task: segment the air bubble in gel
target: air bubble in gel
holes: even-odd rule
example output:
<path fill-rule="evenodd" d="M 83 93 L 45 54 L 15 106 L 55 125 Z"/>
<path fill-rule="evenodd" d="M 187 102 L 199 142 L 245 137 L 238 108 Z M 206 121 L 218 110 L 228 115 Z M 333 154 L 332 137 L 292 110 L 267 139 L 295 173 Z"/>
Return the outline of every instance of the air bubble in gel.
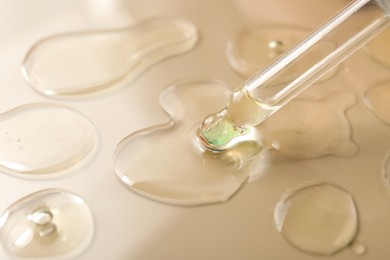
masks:
<path fill-rule="evenodd" d="M 230 93 L 223 83 L 205 80 L 190 80 L 180 82 L 167 89 L 160 98 L 160 103 L 170 117 L 169 121 L 160 125 L 140 130 L 128 136 L 119 143 L 115 156 L 115 173 L 124 184 L 132 190 L 149 198 L 165 203 L 180 205 L 196 205 L 226 201 L 238 190 L 251 174 L 256 158 L 263 150 L 263 144 L 254 138 L 250 140 L 241 142 L 236 145 L 222 151 L 217 152 L 204 149 L 198 139 L 197 132 L 198 125 L 210 111 L 214 111 L 224 105 Z"/>
<path fill-rule="evenodd" d="M 227 56 L 231 67 L 246 79 L 253 76 L 260 71 L 267 67 L 289 49 L 309 35 L 310 30 L 303 28 L 291 26 L 273 25 L 268 26 L 261 26 L 240 31 L 227 45 Z M 291 78 L 293 78 L 311 63 L 325 54 L 335 49 L 335 44 L 329 41 L 323 43 L 310 51 L 307 55 L 313 58 L 304 60 L 309 64 L 301 63 L 293 67 L 288 68 Z M 322 80 L 332 77 L 338 69 L 334 69 L 322 78 Z M 290 79 L 284 79 L 287 81 Z"/>
<path fill-rule="evenodd" d="M 3 214 L 0 219 L 0 239 L 3 247 L 8 254 L 19 259 L 72 259 L 84 251 L 90 243 L 93 236 L 94 228 L 94 223 L 91 211 L 89 207 L 82 198 L 67 191 L 60 189 L 47 189 L 29 195 L 12 204 Z"/>

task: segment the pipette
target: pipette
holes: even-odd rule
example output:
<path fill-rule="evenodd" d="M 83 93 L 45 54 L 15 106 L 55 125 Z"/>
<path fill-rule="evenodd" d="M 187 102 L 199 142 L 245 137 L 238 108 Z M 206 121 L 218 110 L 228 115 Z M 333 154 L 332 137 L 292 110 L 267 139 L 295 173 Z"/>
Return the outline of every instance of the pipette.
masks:
<path fill-rule="evenodd" d="M 283 55 L 267 68 L 248 80 L 239 88 L 233 92 L 225 108 L 221 111 L 207 117 L 199 127 L 198 136 L 207 149 L 218 151 L 226 149 L 241 141 L 253 138 L 253 129 L 270 116 L 319 79 L 330 70 L 351 55 L 388 26 L 390 19 L 390 0 L 357 0 L 352 2 L 307 38 Z M 322 56 L 310 54 L 328 45 L 333 43 L 335 47 L 327 52 L 322 51 Z M 295 66 L 298 64 L 306 66 Z"/>

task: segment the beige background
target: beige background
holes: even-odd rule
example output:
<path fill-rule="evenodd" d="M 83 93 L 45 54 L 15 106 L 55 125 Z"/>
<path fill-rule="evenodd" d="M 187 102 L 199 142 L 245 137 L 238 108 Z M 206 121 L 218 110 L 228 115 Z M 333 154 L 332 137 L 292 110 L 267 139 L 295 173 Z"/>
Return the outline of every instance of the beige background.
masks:
<path fill-rule="evenodd" d="M 57 101 L 81 111 L 96 125 L 100 138 L 99 149 L 92 162 L 79 170 L 61 178 L 45 181 L 22 180 L 0 173 L 0 211 L 4 211 L 9 205 L 21 197 L 38 190 L 53 187 L 61 187 L 78 194 L 86 200 L 94 213 L 96 232 L 91 245 L 79 259 L 160 259 L 173 260 L 186 259 L 225 260 L 246 259 L 371 259 L 382 260 L 390 258 L 389 240 L 390 232 L 390 196 L 388 188 L 383 181 L 382 166 L 390 144 L 390 128 L 374 118 L 363 104 L 363 92 L 374 83 L 390 78 L 389 71 L 372 61 L 362 50 L 343 64 L 337 77 L 308 90 L 303 95 L 325 94 L 336 89 L 342 89 L 356 95 L 359 103 L 347 113 L 353 127 L 353 137 L 361 150 L 355 158 L 342 159 L 331 156 L 313 160 L 296 161 L 283 158 L 276 158 L 265 176 L 257 181 L 247 184 L 231 199 L 225 203 L 198 207 L 178 207 L 161 204 L 139 196 L 125 188 L 113 173 L 113 152 L 117 143 L 130 132 L 162 122 L 165 118 L 158 104 L 159 93 L 174 80 L 192 77 L 216 78 L 227 82 L 233 89 L 243 81 L 229 66 L 225 53 L 226 42 L 239 30 L 257 24 L 288 24 L 315 28 L 349 1 L 335 0 L 212 0 L 110 0 L 0 0 L 0 112 L 26 103 L 49 100 L 30 89 L 20 74 L 21 61 L 31 45 L 39 39 L 52 34 L 92 29 L 124 27 L 142 19 L 161 16 L 172 16 L 189 18 L 198 26 L 201 36 L 200 43 L 194 51 L 162 62 L 148 70 L 129 86 L 114 93 L 101 97 L 76 101 Z M 348 249 L 329 257 L 315 256 L 298 250 L 286 242 L 274 227 L 273 208 L 283 193 L 301 183 L 324 179 L 340 186 L 352 193 L 358 208 L 360 224 L 357 240 L 366 246 L 367 253 L 358 257 Z M 7 259 L 4 250 L 0 248 L 0 259 Z"/>

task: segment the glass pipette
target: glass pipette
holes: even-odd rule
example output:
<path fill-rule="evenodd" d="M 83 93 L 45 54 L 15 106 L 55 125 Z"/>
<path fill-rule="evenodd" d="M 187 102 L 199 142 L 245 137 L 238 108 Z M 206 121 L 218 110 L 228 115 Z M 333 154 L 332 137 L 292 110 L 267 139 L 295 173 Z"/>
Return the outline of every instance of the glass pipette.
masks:
<path fill-rule="evenodd" d="M 262 122 L 319 79 L 330 70 L 348 57 L 388 26 L 390 19 L 390 0 L 355 0 L 347 6 L 307 38 L 283 55 L 267 68 L 248 80 L 239 88 L 233 92 L 225 108 L 221 111 L 207 117 L 199 127 L 198 136 L 207 149 L 217 151 L 226 149 L 241 141 L 251 137 L 253 128 Z M 327 48 L 327 52 L 323 51 L 324 47 L 329 47 L 330 44 L 334 44 L 333 48 Z M 321 55 L 310 55 L 321 49 Z M 297 66 L 297 64 L 305 64 L 305 66 Z"/>

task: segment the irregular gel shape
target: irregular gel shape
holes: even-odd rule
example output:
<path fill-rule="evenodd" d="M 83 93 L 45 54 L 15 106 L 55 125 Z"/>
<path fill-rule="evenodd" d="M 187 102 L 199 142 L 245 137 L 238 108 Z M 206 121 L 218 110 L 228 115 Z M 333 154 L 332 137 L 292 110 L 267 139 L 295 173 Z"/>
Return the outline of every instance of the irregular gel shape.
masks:
<path fill-rule="evenodd" d="M 345 113 L 346 109 L 352 106 L 355 102 L 354 96 L 344 93 L 335 93 L 321 100 L 293 100 L 282 109 L 277 112 L 262 125 L 264 136 L 273 140 L 273 146 L 282 154 L 288 157 L 299 159 L 306 159 L 315 158 L 327 155 L 334 155 L 347 157 L 355 155 L 358 150 L 358 146 L 353 142 L 351 137 L 352 133 L 351 127 Z"/>
<path fill-rule="evenodd" d="M 268 66 L 286 51 L 309 35 L 310 30 L 298 27 L 290 26 L 283 26 L 273 25 L 247 29 L 239 32 L 233 40 L 228 43 L 227 48 L 227 56 L 232 68 L 245 78 L 253 76 L 259 71 L 263 70 Z M 313 49 L 309 49 L 304 62 L 285 68 L 286 78 L 283 80 L 288 81 L 300 74 L 304 72 L 318 61 L 319 57 L 323 57 L 335 49 L 335 45 L 331 42 L 322 42 L 322 44 L 317 46 Z M 330 73 L 326 74 L 322 79 L 327 79 L 334 75 L 337 69 L 333 69 Z"/>
<path fill-rule="evenodd" d="M 8 254 L 19 259 L 71 259 L 83 252 L 90 243 L 93 236 L 94 225 L 92 214 L 90 209 L 83 199 L 69 192 L 59 189 L 47 189 L 29 195 L 12 204 L 3 214 L 0 219 L 0 237 L 2 245 Z"/>
<path fill-rule="evenodd" d="M 76 111 L 60 105 L 56 105 L 48 103 L 35 103 L 18 107 L 0 115 L 0 171 L 15 176 L 25 178 L 40 178 L 56 176 L 60 173 L 64 173 L 85 163 L 96 149 L 97 143 L 97 134 L 94 127 L 88 119 Z"/>
<path fill-rule="evenodd" d="M 170 117 L 170 122 L 138 131 L 130 135 L 119 143 L 115 155 L 115 173 L 125 185 L 134 191 L 147 197 L 161 202 L 180 205 L 195 205 L 225 201 L 237 191 L 251 173 L 256 160 L 252 160 L 262 151 L 261 144 L 253 140 L 241 142 L 235 146 L 225 150 L 217 152 L 210 151 L 201 146 L 196 132 L 201 122 L 210 111 L 215 111 L 224 106 L 229 93 L 226 87 L 220 83 L 211 81 L 184 81 L 174 85 L 163 93 L 159 101 Z"/>
<path fill-rule="evenodd" d="M 390 39 L 390 29 L 386 29 L 369 42 L 366 46 L 365 49 L 372 58 L 377 61 L 381 64 L 387 67 L 390 67 L 390 51 L 389 47 Z"/>
<path fill-rule="evenodd" d="M 195 26 L 188 22 L 176 19 L 156 19 L 143 22 L 125 29 L 105 31 L 70 33 L 48 37 L 36 43 L 27 54 L 23 66 L 23 74 L 28 83 L 37 91 L 47 96 L 76 96 L 94 93 L 108 89 L 117 88 L 128 83 L 150 66 L 170 56 L 190 50 L 196 44 L 198 35 Z"/>
<path fill-rule="evenodd" d="M 386 82 L 383 82 L 373 86 L 368 89 L 365 94 L 365 103 L 375 116 L 383 122 L 390 125 L 390 81 Z"/>
<path fill-rule="evenodd" d="M 325 183 L 316 183 L 288 193 L 280 200 L 275 208 L 274 214 L 276 227 L 286 240 L 296 247 L 302 250 L 310 253 L 328 255 L 332 254 L 350 245 L 356 235 L 358 228 L 358 218 L 356 208 L 351 194 L 344 190 L 331 184 Z"/>

